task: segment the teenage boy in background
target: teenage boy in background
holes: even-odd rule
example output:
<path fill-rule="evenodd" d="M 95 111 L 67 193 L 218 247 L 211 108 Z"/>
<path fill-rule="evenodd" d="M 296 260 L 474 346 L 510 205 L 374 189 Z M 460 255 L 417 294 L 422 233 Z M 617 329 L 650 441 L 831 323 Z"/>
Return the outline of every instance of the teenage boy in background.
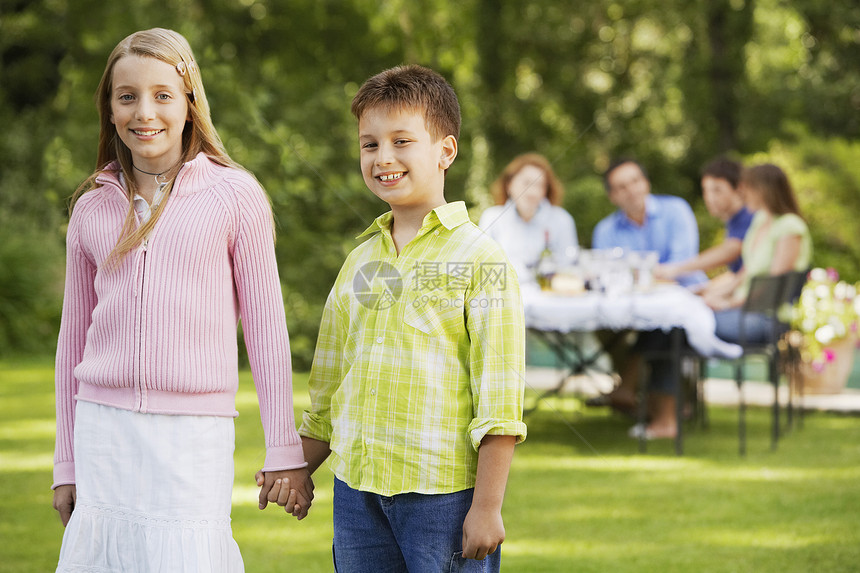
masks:
<path fill-rule="evenodd" d="M 702 171 L 701 186 L 705 205 L 709 213 L 723 222 L 725 227 L 725 237 L 723 241 L 684 261 L 658 265 L 653 272 L 656 278 L 671 280 L 693 271 L 706 271 L 727 266 L 730 273 L 735 273 L 742 267 L 741 248 L 743 239 L 752 220 L 753 214 L 746 208 L 743 195 L 738 186 L 742 168 L 739 162 L 725 158 L 719 158 L 708 163 Z"/>

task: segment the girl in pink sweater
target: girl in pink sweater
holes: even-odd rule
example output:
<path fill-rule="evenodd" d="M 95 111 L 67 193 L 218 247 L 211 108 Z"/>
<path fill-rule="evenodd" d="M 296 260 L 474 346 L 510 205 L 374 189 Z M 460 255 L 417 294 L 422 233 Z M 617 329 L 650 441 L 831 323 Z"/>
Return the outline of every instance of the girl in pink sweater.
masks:
<path fill-rule="evenodd" d="M 101 127 L 96 170 L 76 192 L 67 235 L 67 268 L 64 303 L 56 363 L 57 430 L 54 475 L 54 505 L 66 527 L 57 571 L 100 570 L 243 571 L 242 559 L 230 528 L 234 438 L 235 396 L 238 384 L 236 325 L 241 317 L 265 434 L 266 456 L 261 478 L 260 509 L 275 501 L 301 520 L 313 495 L 293 417 L 289 344 L 274 248 L 272 216 L 268 198 L 256 179 L 229 158 L 213 126 L 199 71 L 186 39 L 171 30 L 151 29 L 127 36 L 111 53 L 97 93 Z"/>

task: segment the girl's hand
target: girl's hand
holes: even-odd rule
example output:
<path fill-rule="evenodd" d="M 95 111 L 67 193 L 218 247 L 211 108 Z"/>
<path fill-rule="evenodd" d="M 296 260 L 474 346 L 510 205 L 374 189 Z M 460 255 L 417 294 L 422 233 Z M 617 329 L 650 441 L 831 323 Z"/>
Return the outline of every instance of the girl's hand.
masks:
<path fill-rule="evenodd" d="M 76 485 L 62 485 L 54 488 L 53 499 L 53 508 L 58 511 L 62 524 L 65 528 L 70 519 L 76 503 Z"/>
<path fill-rule="evenodd" d="M 295 470 L 285 470 L 270 472 L 258 471 L 255 477 L 257 484 L 261 489 L 259 500 L 259 509 L 263 509 L 271 502 L 284 507 L 287 512 L 300 520 L 306 517 L 313 499 L 313 483 L 306 469 L 302 468 Z"/>

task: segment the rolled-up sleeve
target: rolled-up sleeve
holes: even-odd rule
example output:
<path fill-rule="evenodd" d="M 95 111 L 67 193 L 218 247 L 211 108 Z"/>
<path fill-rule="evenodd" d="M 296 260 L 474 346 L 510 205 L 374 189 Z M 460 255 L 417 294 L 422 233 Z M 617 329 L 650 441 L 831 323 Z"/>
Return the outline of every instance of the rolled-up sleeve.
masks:
<path fill-rule="evenodd" d="M 469 361 L 474 414 L 468 430 L 472 445 L 477 450 L 485 435 L 511 435 L 516 437 L 517 443 L 524 441 L 528 431 L 522 420 L 523 402 L 525 383 L 525 332 L 523 308 L 516 276 L 506 261 L 483 267 L 484 271 L 477 274 L 474 288 L 470 294 L 467 309 L 467 328 L 470 338 Z M 502 275 L 490 270 L 504 268 Z"/>

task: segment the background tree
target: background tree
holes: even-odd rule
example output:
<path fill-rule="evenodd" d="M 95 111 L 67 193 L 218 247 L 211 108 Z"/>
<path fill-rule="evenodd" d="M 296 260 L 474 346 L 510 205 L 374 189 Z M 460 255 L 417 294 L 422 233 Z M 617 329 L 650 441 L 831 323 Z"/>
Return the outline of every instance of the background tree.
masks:
<path fill-rule="evenodd" d="M 215 122 L 231 155 L 255 173 L 271 196 L 280 235 L 277 247 L 296 367 L 308 366 L 325 297 L 354 238 L 386 206 L 366 191 L 359 172 L 355 120 L 349 114 L 349 101 L 367 76 L 405 61 L 430 65 L 448 77 L 460 95 L 463 114 L 460 154 L 447 179 L 448 200 L 466 200 L 476 218 L 489 201 L 486 189 L 502 166 L 520 152 L 535 150 L 549 157 L 568 190 L 565 204 L 577 221 L 580 242 L 588 247 L 593 225 L 611 209 L 599 178 L 612 156 L 635 155 L 649 168 L 655 192 L 684 195 L 699 213 L 703 246 L 719 238 L 719 223 L 706 216 L 697 187 L 700 165 L 719 153 L 731 152 L 752 161 L 775 160 L 789 169 L 813 228 L 817 263 L 835 266 L 850 280 L 860 279 L 860 223 L 856 219 L 860 190 L 857 135 L 860 130 L 860 9 L 855 2 L 826 7 L 814 0 L 608 0 L 571 4 L 548 0 L 503 3 L 492 0 L 392 0 L 378 3 L 359 0 L 176 0 L 168 4 L 149 0 L 120 4 L 89 0 L 0 0 L 0 241 L 0 354 L 51 351 L 59 319 L 67 198 L 94 167 L 98 123 L 93 96 L 108 53 L 119 40 L 135 30 L 156 26 L 172 27 L 188 37 L 201 64 Z"/>

